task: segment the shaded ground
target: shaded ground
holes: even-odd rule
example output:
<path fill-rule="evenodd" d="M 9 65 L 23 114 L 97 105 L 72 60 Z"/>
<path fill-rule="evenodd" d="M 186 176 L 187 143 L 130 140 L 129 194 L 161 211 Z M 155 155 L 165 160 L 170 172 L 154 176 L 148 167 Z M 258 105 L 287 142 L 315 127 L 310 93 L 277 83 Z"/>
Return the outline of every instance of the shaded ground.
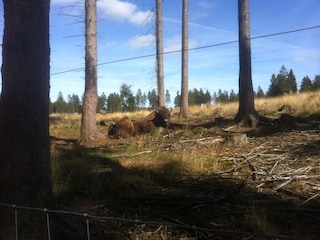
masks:
<path fill-rule="evenodd" d="M 91 239 L 316 239 L 320 239 L 320 140 L 319 121 L 318 117 L 295 119 L 290 116 L 283 116 L 272 125 L 253 130 L 232 128 L 232 120 L 220 119 L 213 121 L 193 120 L 186 124 L 174 123 L 170 132 L 156 132 L 152 134 L 124 140 L 108 140 L 102 143 L 97 143 L 90 149 L 85 149 L 78 146 L 76 140 L 64 135 L 51 137 L 54 151 L 53 166 L 60 170 L 54 175 L 56 183 L 56 195 L 61 203 L 96 216 L 118 217 L 123 220 L 100 219 L 91 221 Z M 142 222 L 134 222 L 137 218 Z"/>

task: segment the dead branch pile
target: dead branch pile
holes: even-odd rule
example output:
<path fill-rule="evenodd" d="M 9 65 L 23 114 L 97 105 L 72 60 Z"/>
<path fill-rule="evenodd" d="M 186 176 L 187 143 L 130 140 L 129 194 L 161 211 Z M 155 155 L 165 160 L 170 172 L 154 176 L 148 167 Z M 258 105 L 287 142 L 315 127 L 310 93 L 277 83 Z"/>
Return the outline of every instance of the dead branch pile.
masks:
<path fill-rule="evenodd" d="M 182 138 L 176 139 L 168 138 L 161 142 L 153 143 L 149 142 L 149 144 L 155 144 L 161 148 L 161 151 L 181 151 L 185 149 L 189 150 L 206 148 L 203 154 L 216 157 L 219 162 L 228 162 L 230 167 L 229 169 L 214 174 L 218 174 L 225 177 L 230 177 L 245 180 L 258 191 L 273 193 L 281 191 L 286 193 L 305 200 L 320 201 L 320 166 L 319 162 L 320 146 L 320 130 L 307 130 L 305 131 L 294 131 L 277 134 L 273 136 L 261 137 L 248 137 L 248 144 L 238 146 L 232 142 L 226 143 L 226 137 L 221 135 L 211 136 L 204 136 L 194 139 L 188 139 Z M 225 151 L 216 153 L 213 146 L 219 144 L 225 144 Z"/>
<path fill-rule="evenodd" d="M 275 138 L 270 137 L 257 139 L 253 138 L 248 141 L 256 141 L 258 145 L 246 153 L 239 153 L 235 150 L 230 152 L 232 156 L 225 155 L 221 156 L 220 161 L 228 161 L 233 164 L 230 170 L 220 173 L 226 175 L 226 174 L 245 179 L 250 180 L 252 185 L 259 191 L 265 191 L 273 193 L 277 191 L 281 191 L 291 195 L 310 201 L 320 200 L 320 166 L 319 162 L 320 146 L 320 130 L 312 130 L 310 131 L 295 131 L 283 133 Z"/>
<path fill-rule="evenodd" d="M 154 139 L 146 139 L 143 144 L 147 150 L 132 154 L 115 155 L 112 157 L 131 157 L 154 153 L 156 151 L 179 151 L 197 152 L 203 155 L 216 158 L 221 164 L 227 163 L 228 169 L 216 171 L 203 175 L 173 179 L 156 188 L 154 179 L 143 194 L 132 197 L 128 196 L 125 216 L 131 218 L 157 219 L 161 222 L 166 221 L 168 225 L 137 224 L 133 225 L 122 222 L 115 224 L 115 230 L 109 230 L 119 233 L 123 229 L 122 239 L 183 239 L 207 239 L 238 239 L 232 229 L 246 229 L 250 219 L 255 227 L 248 229 L 253 233 L 241 235 L 241 239 L 255 239 L 262 229 L 255 229 L 257 224 L 264 220 L 267 225 L 275 219 L 283 218 L 290 225 L 287 220 L 290 219 L 303 228 L 307 227 L 318 226 L 320 222 L 320 213 L 318 209 L 320 198 L 320 167 L 319 163 L 320 143 L 320 130 L 310 130 L 308 131 L 299 131 L 283 132 L 265 137 L 248 137 L 246 145 L 237 145 L 223 135 L 205 133 L 196 138 L 189 138 L 182 136 L 183 132 L 174 132 L 175 135 Z M 194 228 L 187 228 L 194 222 L 207 228 L 199 231 Z M 260 239 L 282 239 L 279 237 L 269 238 L 270 236 L 259 235 Z M 291 216 L 298 216 L 293 221 Z M 284 229 L 288 229 L 288 225 L 284 225 Z M 100 215 L 101 210 L 94 214 Z M 219 148 L 222 143 L 223 147 Z"/>

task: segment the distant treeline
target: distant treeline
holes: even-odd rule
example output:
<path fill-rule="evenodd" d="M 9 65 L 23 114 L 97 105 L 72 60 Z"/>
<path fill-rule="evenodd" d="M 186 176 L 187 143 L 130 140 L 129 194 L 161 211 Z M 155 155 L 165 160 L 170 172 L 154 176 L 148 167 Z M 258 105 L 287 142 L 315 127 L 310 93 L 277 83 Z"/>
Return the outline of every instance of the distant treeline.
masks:
<path fill-rule="evenodd" d="M 158 105 L 157 93 L 155 89 L 144 94 L 139 88 L 135 94 L 131 89 L 131 86 L 124 84 L 120 88 L 119 94 L 115 92 L 108 95 L 107 97 L 103 92 L 98 98 L 97 112 L 119 112 L 132 111 L 149 108 L 154 110 Z M 254 93 L 256 98 L 272 97 L 299 92 L 298 91 L 296 79 L 292 69 L 288 72 L 284 66 L 282 66 L 278 74 L 272 74 L 268 91 L 265 93 L 259 85 L 258 89 Z M 203 89 L 195 89 L 189 90 L 189 106 L 210 103 L 225 103 L 238 101 L 238 93 L 235 93 L 233 89 L 230 92 L 220 89 L 212 94 L 207 90 L 204 93 Z M 50 113 L 81 113 L 83 95 L 80 99 L 76 94 L 68 95 L 66 101 L 64 98 L 62 92 L 60 92 L 56 101 L 54 102 L 50 102 Z M 300 92 L 313 91 L 320 89 L 320 75 L 316 75 L 312 81 L 307 75 L 302 79 L 299 91 Z M 181 97 L 179 91 L 174 98 L 173 104 L 175 107 L 179 107 Z M 171 103 L 171 95 L 168 89 L 165 93 L 165 100 L 168 107 Z"/>

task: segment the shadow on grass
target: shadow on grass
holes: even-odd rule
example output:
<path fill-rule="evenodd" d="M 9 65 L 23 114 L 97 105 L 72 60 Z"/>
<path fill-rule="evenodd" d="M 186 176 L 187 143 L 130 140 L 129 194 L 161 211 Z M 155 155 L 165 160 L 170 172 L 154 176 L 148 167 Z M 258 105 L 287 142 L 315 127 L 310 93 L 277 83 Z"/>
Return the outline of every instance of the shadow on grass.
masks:
<path fill-rule="evenodd" d="M 296 131 L 303 130 L 303 131 L 314 130 L 314 129 L 319 130 L 320 126 L 320 114 L 314 114 L 305 117 L 297 116 L 289 115 L 291 114 L 281 113 L 278 118 L 270 119 L 269 120 L 268 124 L 258 124 L 258 129 L 251 129 L 247 128 L 245 132 L 251 137 L 265 137 L 274 135 L 282 132 L 286 132 L 296 130 Z M 201 127 L 204 128 L 227 128 L 231 126 L 236 126 L 237 122 L 231 118 L 227 118 L 219 117 L 212 120 L 208 120 L 204 122 L 193 122 L 191 121 L 187 123 L 172 122 L 170 128 L 173 131 L 181 129 L 185 130 L 188 129 L 193 129 Z"/>
<path fill-rule="evenodd" d="M 112 149 L 106 148 L 98 148 L 86 149 L 74 144 L 74 148 L 57 147 L 52 154 L 52 161 L 55 192 L 58 199 L 62 204 L 71 206 L 95 216 L 109 216 L 127 219 L 140 219 L 146 222 L 150 221 L 169 222 L 169 226 L 148 224 L 127 223 L 123 221 L 105 220 L 91 222 L 92 234 L 95 239 L 254 239 L 320 239 L 320 204 L 316 201 L 306 201 L 299 199 L 293 201 L 276 194 L 269 194 L 256 192 L 248 187 L 245 181 L 228 178 L 223 178 L 217 175 L 209 175 L 188 176 L 178 171 L 180 163 L 174 160 L 169 160 L 161 166 L 153 169 L 137 167 L 124 168 L 116 159 L 108 157 Z"/>

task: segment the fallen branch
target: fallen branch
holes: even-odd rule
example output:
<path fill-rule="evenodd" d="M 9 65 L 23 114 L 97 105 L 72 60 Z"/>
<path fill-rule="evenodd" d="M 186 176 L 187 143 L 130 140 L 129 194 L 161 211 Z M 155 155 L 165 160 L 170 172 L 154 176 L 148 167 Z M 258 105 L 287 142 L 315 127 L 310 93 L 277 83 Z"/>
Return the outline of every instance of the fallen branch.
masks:
<path fill-rule="evenodd" d="M 271 190 L 270 193 L 274 193 L 275 192 L 279 189 L 285 186 L 290 183 L 290 182 L 294 180 L 294 177 L 291 178 L 285 182 L 279 185 Z"/>
<path fill-rule="evenodd" d="M 309 198 L 303 202 L 297 205 L 296 207 L 299 207 L 305 204 L 315 198 L 319 196 L 320 196 L 320 193 L 318 193 L 314 195 Z"/>
<path fill-rule="evenodd" d="M 190 139 L 184 140 L 180 140 L 179 143 L 192 143 L 197 142 L 195 143 L 210 142 L 221 142 L 225 140 L 221 137 L 215 137 L 217 138 L 211 137 L 204 137 L 206 138 Z"/>
<path fill-rule="evenodd" d="M 148 151 L 144 151 L 136 153 L 128 154 L 130 153 L 124 153 L 116 155 L 112 155 L 111 157 L 116 157 L 131 156 L 136 156 L 149 153 L 153 153 L 152 152 L 151 150 L 146 150 Z"/>

